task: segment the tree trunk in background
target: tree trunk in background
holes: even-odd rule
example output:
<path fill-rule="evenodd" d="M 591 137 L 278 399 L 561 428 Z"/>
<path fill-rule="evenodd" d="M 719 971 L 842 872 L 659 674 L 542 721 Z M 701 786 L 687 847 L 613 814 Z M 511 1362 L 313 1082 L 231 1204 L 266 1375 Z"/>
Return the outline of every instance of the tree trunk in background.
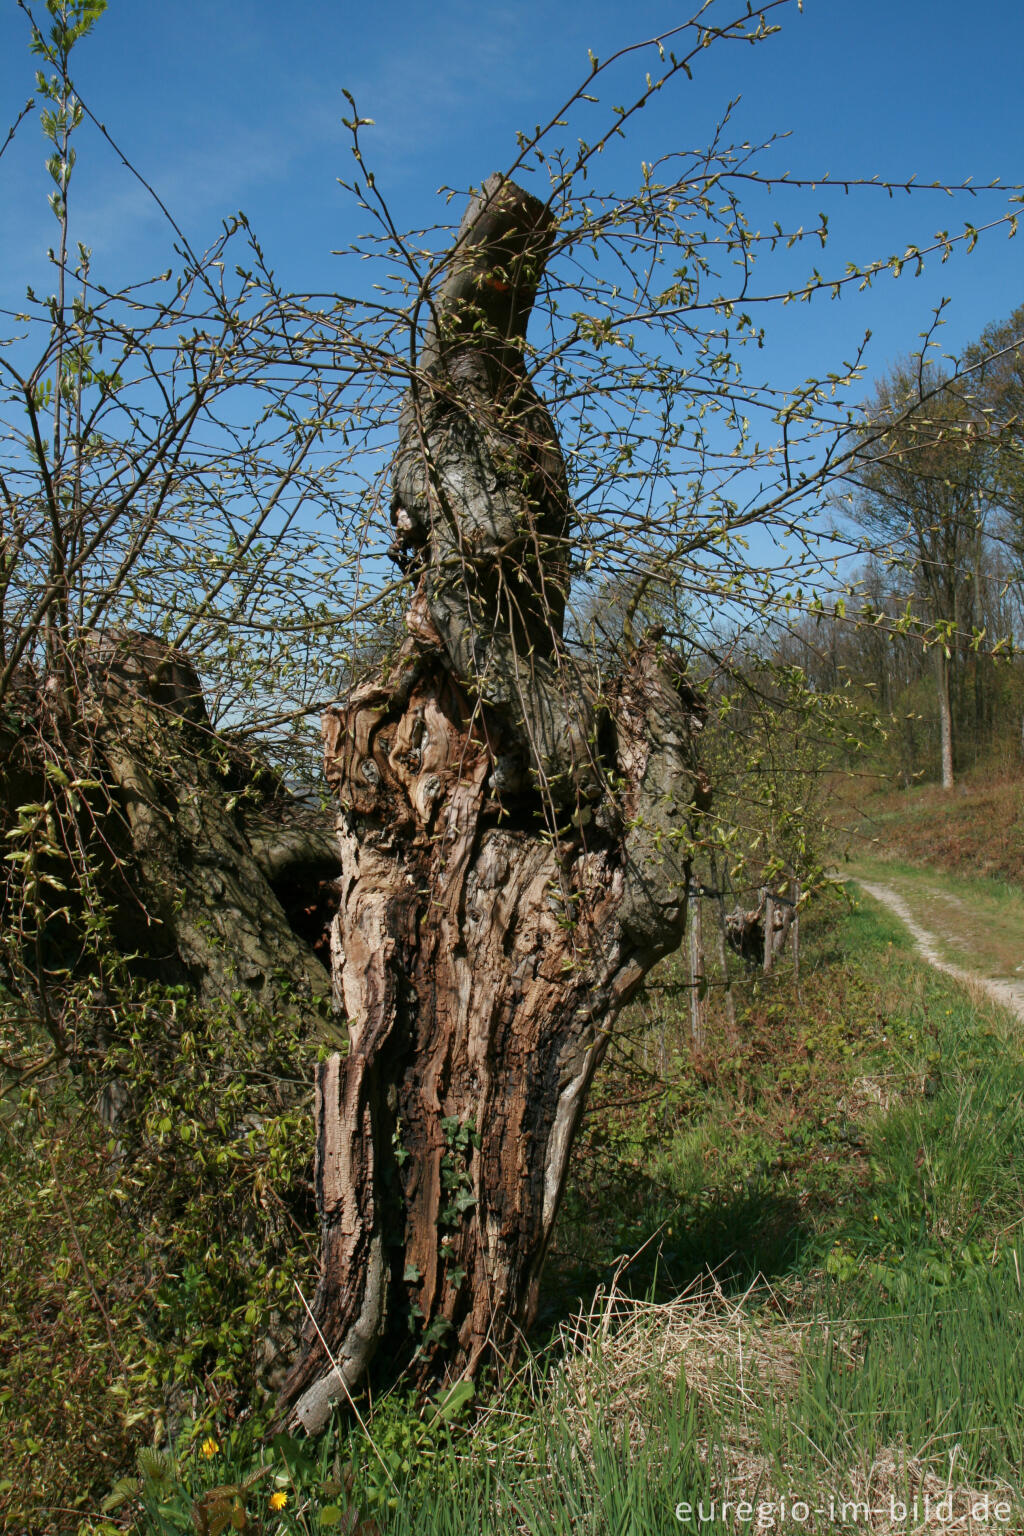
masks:
<path fill-rule="evenodd" d="M 398 661 L 325 717 L 326 774 L 337 801 L 342 890 L 332 945 L 335 1000 L 348 1019 L 349 1047 L 317 1069 L 317 1190 L 322 1222 L 321 1274 L 300 1356 L 283 1392 L 282 1414 L 293 1427 L 322 1427 L 333 1401 L 354 1389 L 383 1338 L 395 1365 L 412 1357 L 419 1377 L 471 1375 L 491 1351 L 506 1352 L 531 1320 L 576 1129 L 614 1017 L 656 960 L 681 942 L 690 862 L 682 835 L 690 802 L 707 797 L 694 765 L 701 705 L 656 635 L 646 637 L 614 684 L 599 695 L 562 641 L 573 508 L 552 421 L 530 384 L 522 353 L 526 325 L 554 230 L 547 209 L 512 184 L 492 177 L 470 205 L 438 291 L 418 373 L 406 399 L 393 471 L 394 558 L 418 578 Z"/>
<path fill-rule="evenodd" d="M 765 975 L 769 974 L 773 966 L 776 949 L 775 940 L 776 929 L 775 922 L 775 902 L 770 892 L 766 890 L 762 893 L 762 900 L 764 916 L 764 940 L 762 970 Z"/>
<path fill-rule="evenodd" d="M 70 970 L 90 966 L 89 904 L 111 924 L 107 940 L 130 972 L 161 983 L 185 985 L 204 1007 L 235 1010 L 240 988 L 273 1015 L 287 1012 L 312 1034 L 324 1022 L 330 995 L 329 973 L 315 946 L 326 925 L 319 889 L 338 875 L 341 861 L 330 824 L 316 807 L 299 802 L 265 764 L 211 727 L 199 679 L 189 660 L 154 636 L 113 630 L 87 635 L 61 675 L 75 677 L 73 706 L 51 676 L 40 678 L 24 668 L 12 695 L 25 723 L 17 739 L 0 733 L 0 823 L 11 824 L 18 803 L 49 796 L 64 853 L 57 871 L 74 896 L 45 920 L 45 946 Z M 8 889 L 6 920 L 17 929 L 17 891 Z M 37 956 L 36 988 L 47 987 L 47 962 Z M 63 763 L 63 796 L 45 771 Z"/>
<path fill-rule="evenodd" d="M 953 740 L 953 728 L 950 691 L 950 670 L 949 661 L 940 643 L 934 649 L 939 713 L 942 786 L 947 790 L 954 788 Z"/>
<path fill-rule="evenodd" d="M 722 978 L 727 1019 L 731 1028 L 735 1028 L 736 1022 L 735 1002 L 729 972 L 726 910 L 723 891 L 720 881 L 724 877 L 725 867 L 720 878 L 716 857 L 712 853 L 708 856 L 716 911 L 717 952 Z"/>

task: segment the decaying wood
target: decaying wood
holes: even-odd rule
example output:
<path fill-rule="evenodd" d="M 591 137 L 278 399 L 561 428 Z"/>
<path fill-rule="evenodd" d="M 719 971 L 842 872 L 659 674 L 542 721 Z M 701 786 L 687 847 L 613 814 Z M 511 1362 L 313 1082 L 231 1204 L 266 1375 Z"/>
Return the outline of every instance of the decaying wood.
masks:
<path fill-rule="evenodd" d="M 228 1005 L 241 986 L 272 1009 L 284 1003 L 293 1011 L 328 991 L 325 970 L 308 943 L 298 936 L 271 882 L 294 867 L 302 849 L 310 877 L 330 856 L 315 826 L 303 826 L 303 808 L 290 803 L 276 781 L 268 792 L 251 796 L 250 827 L 238 806 L 255 775 L 251 760 L 233 764 L 229 745 L 210 728 L 197 675 L 184 657 L 171 655 L 155 644 L 118 636 L 89 659 L 96 684 L 95 740 L 129 831 L 133 866 L 140 876 L 136 919 L 147 927 L 151 949 L 175 954 L 202 1003 Z M 236 795 L 229 792 L 231 771 L 242 774 Z"/>
<path fill-rule="evenodd" d="M 737 906 L 725 916 L 725 930 L 728 946 L 751 966 L 762 964 L 764 949 L 764 903 L 763 897 L 756 908 L 747 909 Z"/>
<path fill-rule="evenodd" d="M 682 939 L 689 872 L 685 812 L 704 791 L 694 756 L 702 709 L 674 659 L 651 635 L 601 696 L 570 658 L 563 634 L 573 509 L 551 418 L 526 376 L 522 337 L 554 228 L 545 207 L 513 185 L 492 177 L 470 206 L 432 309 L 419 370 L 406 400 L 393 470 L 394 557 L 417 577 L 406 641 L 394 665 L 324 718 L 326 777 L 337 799 L 341 874 L 332 943 L 334 999 L 348 1021 L 349 1050 L 324 1062 L 317 1074 L 317 1190 L 322 1222 L 322 1268 L 301 1355 L 284 1390 L 284 1415 L 293 1426 L 319 1429 L 334 1401 L 356 1386 L 382 1339 L 425 1373 L 471 1374 L 490 1351 L 504 1351 L 531 1319 L 576 1128 L 613 1019 L 654 962 Z"/>
<path fill-rule="evenodd" d="M 784 948 L 794 920 L 795 906 L 788 898 L 780 897 L 766 888 L 762 888 L 757 907 L 748 910 L 738 907 L 724 917 L 726 940 L 729 946 L 752 966 L 759 966 L 766 975 L 771 972 L 775 961 Z"/>

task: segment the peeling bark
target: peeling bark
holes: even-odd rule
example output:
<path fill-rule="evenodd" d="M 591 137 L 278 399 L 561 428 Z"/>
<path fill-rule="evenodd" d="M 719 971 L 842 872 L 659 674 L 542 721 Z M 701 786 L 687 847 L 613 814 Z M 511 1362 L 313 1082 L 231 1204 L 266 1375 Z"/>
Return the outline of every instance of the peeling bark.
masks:
<path fill-rule="evenodd" d="M 554 227 L 541 203 L 494 177 L 470 206 L 432 310 L 420 372 L 406 402 L 393 469 L 394 557 L 418 576 L 406 641 L 393 668 L 365 684 L 324 720 L 326 778 L 338 801 L 339 903 L 331 947 L 335 1003 L 348 1020 L 348 1054 L 333 1056 L 317 1070 L 317 1191 L 322 1223 L 322 1270 L 300 1357 L 284 1389 L 282 1411 L 291 1425 L 317 1431 L 334 1401 L 356 1387 L 382 1339 L 421 1375 L 472 1373 L 490 1352 L 504 1353 L 531 1320 L 576 1129 L 615 1016 L 656 960 L 681 942 L 689 867 L 685 811 L 707 797 L 694 755 L 702 708 L 673 657 L 650 635 L 602 697 L 573 663 L 562 637 L 572 516 L 566 473 L 550 417 L 528 380 L 522 353 L 526 323 Z"/>

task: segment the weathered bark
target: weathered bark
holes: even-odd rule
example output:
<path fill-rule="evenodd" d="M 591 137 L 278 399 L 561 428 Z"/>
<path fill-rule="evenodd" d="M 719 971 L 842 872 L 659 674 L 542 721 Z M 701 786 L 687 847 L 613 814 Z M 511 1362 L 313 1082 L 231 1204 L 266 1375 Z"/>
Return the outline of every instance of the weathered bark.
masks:
<path fill-rule="evenodd" d="M 309 943 L 298 936 L 273 886 L 299 865 L 311 878 L 318 869 L 338 870 L 314 817 L 285 793 L 276 778 L 264 770 L 265 785 L 259 785 L 260 768 L 211 730 L 198 679 L 188 660 L 141 638 L 116 636 L 97 647 L 89 662 L 97 705 L 93 737 L 130 838 L 133 865 L 140 882 L 135 916 L 150 932 L 149 951 L 177 957 L 201 1003 L 229 1006 L 241 986 L 270 1008 L 302 1011 L 329 990 L 328 976 Z M 239 809 L 249 790 L 249 816 Z"/>
<path fill-rule="evenodd" d="M 784 950 L 790 931 L 795 909 L 788 899 L 777 896 L 767 889 L 762 894 L 764 942 L 763 947 L 763 972 L 767 975 L 772 971 L 775 961 Z"/>
<path fill-rule="evenodd" d="M 751 967 L 763 967 L 765 948 L 765 895 L 762 890 L 757 908 L 748 909 L 738 906 L 725 916 L 725 933 L 728 946 Z"/>
<path fill-rule="evenodd" d="M 349 1049 L 323 1063 L 317 1074 L 317 1190 L 322 1222 L 322 1271 L 300 1357 L 284 1391 L 283 1410 L 291 1425 L 319 1429 L 334 1401 L 356 1386 L 383 1337 L 427 1372 L 472 1373 L 490 1350 L 504 1351 L 531 1319 L 574 1134 L 614 1016 L 657 958 L 680 943 L 689 873 L 684 814 L 701 787 L 693 748 L 702 715 L 697 697 L 653 635 L 637 648 L 619 680 L 600 698 L 572 662 L 562 638 L 573 508 L 552 422 L 526 376 L 521 342 L 553 227 L 541 203 L 493 177 L 469 208 L 432 314 L 420 372 L 407 397 L 393 469 L 395 557 L 418 576 L 405 645 L 392 669 L 362 686 L 324 721 L 327 778 L 337 797 L 342 876 L 332 946 L 335 999 L 348 1018 Z"/>
<path fill-rule="evenodd" d="M 749 910 L 738 907 L 724 917 L 724 930 L 726 943 L 751 966 L 760 968 L 766 974 L 771 972 L 776 958 L 783 950 L 790 930 L 795 908 L 789 900 L 773 893 L 767 888 L 762 888 L 757 907 Z"/>

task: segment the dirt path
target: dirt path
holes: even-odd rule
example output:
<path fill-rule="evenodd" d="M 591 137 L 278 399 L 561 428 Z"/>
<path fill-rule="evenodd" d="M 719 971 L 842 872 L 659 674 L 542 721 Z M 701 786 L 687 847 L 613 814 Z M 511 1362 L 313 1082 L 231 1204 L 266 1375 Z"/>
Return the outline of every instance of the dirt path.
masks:
<path fill-rule="evenodd" d="M 857 885 L 868 895 L 888 907 L 903 923 L 913 938 L 920 954 L 937 969 L 972 987 L 985 992 L 996 1001 L 1009 1008 L 1024 1022 L 1024 981 L 1000 975 L 987 975 L 978 970 L 968 969 L 947 960 L 941 953 L 940 944 L 952 945 L 958 949 L 966 948 L 962 928 L 958 923 L 952 933 L 941 920 L 934 925 L 942 931 L 935 933 L 924 927 L 914 915 L 906 899 L 893 884 L 855 876 Z M 951 893 L 933 893 L 945 896 L 946 913 L 960 905 L 960 899 Z M 942 910 L 935 910 L 935 918 L 942 919 Z"/>

